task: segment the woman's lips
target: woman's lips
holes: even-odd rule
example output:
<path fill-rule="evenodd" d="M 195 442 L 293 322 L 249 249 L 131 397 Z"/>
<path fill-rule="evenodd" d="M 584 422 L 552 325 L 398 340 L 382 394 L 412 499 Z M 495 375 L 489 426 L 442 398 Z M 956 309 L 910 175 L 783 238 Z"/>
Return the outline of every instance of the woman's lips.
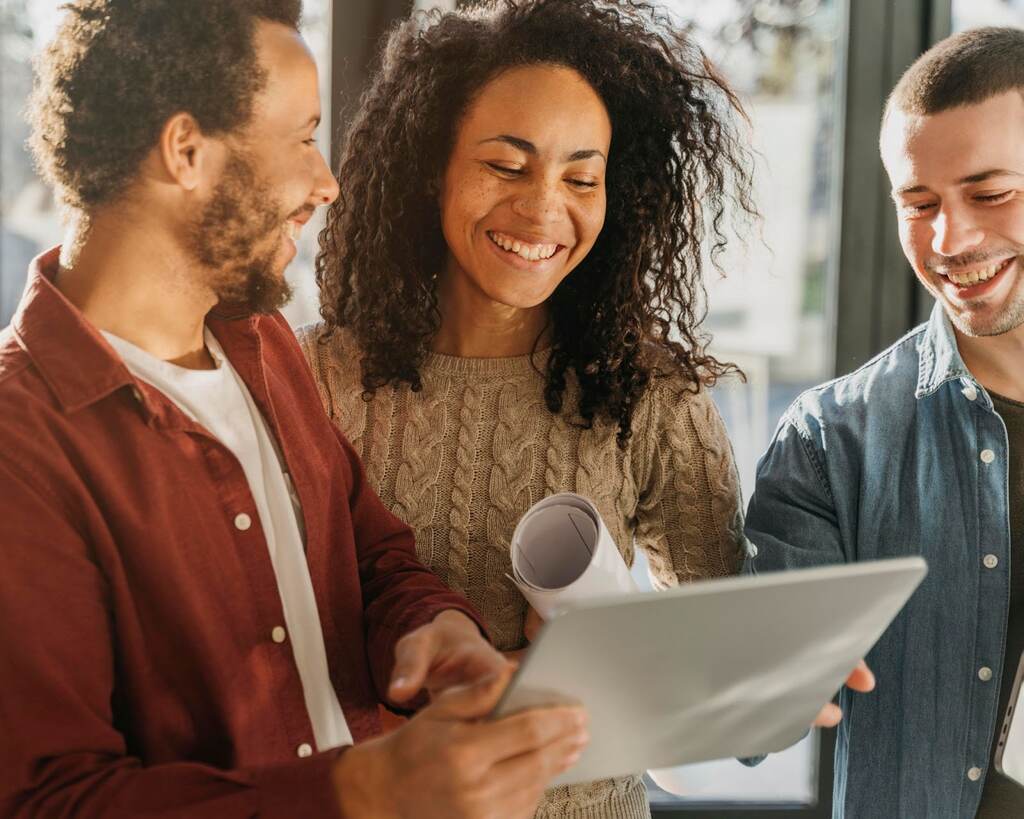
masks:
<path fill-rule="evenodd" d="M 561 264 L 563 254 L 568 250 L 564 245 L 556 245 L 556 250 L 550 257 L 533 259 L 524 258 L 520 253 L 504 249 L 497 244 L 488 236 L 486 243 L 491 249 L 495 256 L 507 265 L 519 270 L 536 272 L 551 268 Z"/>

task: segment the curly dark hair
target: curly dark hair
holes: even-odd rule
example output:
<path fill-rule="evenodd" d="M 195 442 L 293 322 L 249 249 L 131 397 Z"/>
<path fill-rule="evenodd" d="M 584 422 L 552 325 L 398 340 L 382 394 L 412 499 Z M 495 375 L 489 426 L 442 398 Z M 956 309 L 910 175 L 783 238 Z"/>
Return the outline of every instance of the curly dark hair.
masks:
<path fill-rule="evenodd" d="M 253 100 L 266 79 L 260 67 L 252 38 L 257 20 L 267 20 L 298 28 L 302 0 L 75 0 L 64 5 L 65 17 L 54 39 L 36 61 L 35 83 L 29 106 L 30 144 L 39 170 L 66 204 L 83 212 L 115 200 L 133 180 L 144 157 L 156 145 L 162 127 L 173 114 L 188 111 L 207 134 L 232 132 L 249 122 Z"/>
<path fill-rule="evenodd" d="M 654 378 L 681 367 L 691 393 L 737 369 L 708 355 L 700 325 L 707 313 L 702 273 L 707 257 L 716 264 L 725 243 L 729 216 L 757 217 L 751 198 L 751 157 L 736 125 L 746 119 L 739 102 L 698 46 L 648 3 L 580 0 L 507 0 L 482 7 L 416 16 L 400 23 L 386 41 L 379 67 L 345 135 L 340 166 L 341 195 L 329 210 L 316 266 L 327 340 L 338 327 L 348 328 L 362 348 L 362 382 L 368 395 L 381 386 L 405 382 L 420 390 L 419 368 L 441 321 L 435 277 L 442 270 L 446 252 L 437 197 L 461 117 L 480 89 L 504 70 L 522 65 L 551 64 L 573 68 L 597 91 L 611 117 L 613 147 L 606 174 L 607 206 L 605 225 L 590 253 L 550 296 L 552 351 L 547 365 L 545 399 L 551 412 L 561 412 L 570 367 L 580 384 L 579 423 L 588 428 L 599 415 L 617 423 L 620 447 L 629 439 L 634 409 Z"/>

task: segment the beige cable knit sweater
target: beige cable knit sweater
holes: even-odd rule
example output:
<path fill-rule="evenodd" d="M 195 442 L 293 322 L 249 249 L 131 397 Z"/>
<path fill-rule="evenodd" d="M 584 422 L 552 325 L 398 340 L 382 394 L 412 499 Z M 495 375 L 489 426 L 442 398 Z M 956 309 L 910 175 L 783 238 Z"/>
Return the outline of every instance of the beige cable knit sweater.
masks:
<path fill-rule="evenodd" d="M 736 572 L 742 555 L 742 512 L 737 476 L 725 428 L 706 389 L 695 395 L 683 392 L 680 378 L 659 379 L 637 407 L 631 440 L 624 451 L 616 445 L 616 425 L 599 421 L 591 431 L 575 427 L 566 412 L 554 416 L 544 405 L 542 374 L 547 355 L 489 359 L 467 359 L 429 353 L 421 369 L 423 390 L 415 394 L 405 385 L 378 389 L 371 401 L 363 401 L 359 367 L 360 352 L 347 332 L 337 332 L 325 346 L 318 343 L 321 325 L 301 329 L 298 336 L 315 375 L 328 413 L 361 454 L 370 482 L 387 505 L 414 530 L 419 558 L 450 586 L 464 594 L 482 613 L 498 650 L 523 649 L 526 602 L 505 575 L 510 572 L 509 540 L 520 517 L 537 501 L 556 492 L 573 491 L 592 499 L 630 566 L 637 546 L 646 551 L 656 587 Z M 638 775 L 584 785 L 550 789 L 537 814 L 545 819 L 646 819 L 650 815 L 643 783 Z M 571 376 L 565 407 L 576 407 L 576 387 Z"/>

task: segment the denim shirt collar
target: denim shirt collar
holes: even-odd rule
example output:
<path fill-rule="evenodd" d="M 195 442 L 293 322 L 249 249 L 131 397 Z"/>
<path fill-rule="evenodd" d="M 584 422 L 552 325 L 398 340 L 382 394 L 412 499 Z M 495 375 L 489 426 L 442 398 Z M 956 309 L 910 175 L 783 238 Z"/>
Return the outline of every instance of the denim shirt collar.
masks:
<path fill-rule="evenodd" d="M 918 345 L 919 357 L 919 370 L 915 398 L 919 399 L 932 394 L 947 382 L 955 379 L 974 380 L 962 359 L 957 346 L 955 334 L 951 323 L 941 304 L 936 302 Z"/>

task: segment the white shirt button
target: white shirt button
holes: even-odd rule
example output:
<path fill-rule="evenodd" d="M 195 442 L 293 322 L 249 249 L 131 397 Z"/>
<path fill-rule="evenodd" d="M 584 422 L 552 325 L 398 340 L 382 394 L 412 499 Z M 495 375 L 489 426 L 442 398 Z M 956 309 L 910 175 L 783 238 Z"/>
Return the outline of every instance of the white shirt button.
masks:
<path fill-rule="evenodd" d="M 981 667 L 978 671 L 978 675 L 979 679 L 986 682 L 991 680 L 992 676 L 992 670 L 988 667 Z"/>
<path fill-rule="evenodd" d="M 296 752 L 298 757 L 303 758 L 308 757 L 312 755 L 313 751 L 312 747 L 308 743 L 304 743 L 299 745 Z"/>
<path fill-rule="evenodd" d="M 989 449 L 984 449 L 980 454 L 981 461 L 986 464 L 991 464 L 995 459 L 995 453 Z"/>
<path fill-rule="evenodd" d="M 235 528 L 241 531 L 245 531 L 250 528 L 252 522 L 250 516 L 245 513 L 239 513 L 234 520 Z"/>
<path fill-rule="evenodd" d="M 981 777 L 982 772 L 980 768 L 976 767 L 972 767 L 968 770 L 967 775 L 968 779 L 972 781 L 978 781 Z"/>
<path fill-rule="evenodd" d="M 976 387 L 972 384 L 969 384 L 963 388 L 962 393 L 969 401 L 973 401 L 977 399 L 978 395 Z"/>
<path fill-rule="evenodd" d="M 991 569 L 996 568 L 999 562 L 998 557 L 993 554 L 986 554 L 983 559 L 983 564 L 986 568 Z"/>
<path fill-rule="evenodd" d="M 279 644 L 285 642 L 287 635 L 286 631 L 282 626 L 277 626 L 272 629 L 271 635 L 274 642 Z"/>

